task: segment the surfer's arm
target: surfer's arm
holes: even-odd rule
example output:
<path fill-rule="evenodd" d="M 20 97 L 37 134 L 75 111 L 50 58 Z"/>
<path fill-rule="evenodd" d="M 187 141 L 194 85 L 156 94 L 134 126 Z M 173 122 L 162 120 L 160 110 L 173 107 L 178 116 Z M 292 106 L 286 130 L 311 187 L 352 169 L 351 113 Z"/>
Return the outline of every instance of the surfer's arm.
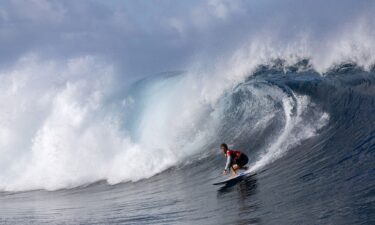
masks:
<path fill-rule="evenodd" d="M 230 154 L 228 157 L 227 155 L 227 160 L 226 165 L 224 171 L 229 171 L 229 169 L 231 164 L 232 158 Z"/>

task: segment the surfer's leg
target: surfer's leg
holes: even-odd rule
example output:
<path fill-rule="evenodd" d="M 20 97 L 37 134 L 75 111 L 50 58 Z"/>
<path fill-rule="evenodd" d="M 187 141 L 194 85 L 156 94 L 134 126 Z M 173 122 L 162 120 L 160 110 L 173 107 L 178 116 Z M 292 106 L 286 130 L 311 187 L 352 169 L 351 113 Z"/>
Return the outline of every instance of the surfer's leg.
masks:
<path fill-rule="evenodd" d="M 233 164 L 231 168 L 232 176 L 233 177 L 237 175 L 237 171 L 239 168 L 240 167 L 236 164 L 234 164 L 234 166 Z"/>
<path fill-rule="evenodd" d="M 237 159 L 237 163 L 236 163 L 239 168 L 240 169 L 244 170 L 248 170 L 248 166 L 245 165 L 248 163 L 248 158 L 245 154 L 241 154 L 239 158 Z"/>

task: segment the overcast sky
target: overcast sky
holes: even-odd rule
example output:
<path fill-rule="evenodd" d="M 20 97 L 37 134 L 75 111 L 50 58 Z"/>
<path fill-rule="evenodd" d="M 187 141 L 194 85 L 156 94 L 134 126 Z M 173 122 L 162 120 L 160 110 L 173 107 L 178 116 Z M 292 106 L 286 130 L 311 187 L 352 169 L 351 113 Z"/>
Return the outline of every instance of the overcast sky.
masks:
<path fill-rule="evenodd" d="M 374 0 L 305 0 L 274 0 L 222 1 L 218 0 L 198 1 L 194 0 L 184 1 L 160 0 L 155 1 L 141 0 L 128 1 L 112 0 L 63 1 L 51 0 L 0 0 L 0 66 L 11 64 L 24 55 L 35 54 L 44 59 L 63 59 L 85 55 L 94 55 L 114 63 L 127 76 L 144 76 L 170 70 L 186 70 L 190 64 L 196 61 L 225 57 L 259 34 L 272 36 L 281 42 L 290 43 L 307 33 L 310 39 L 323 41 L 351 26 L 357 26 L 355 22 L 362 19 L 372 29 L 375 25 L 371 21 L 375 14 Z"/>

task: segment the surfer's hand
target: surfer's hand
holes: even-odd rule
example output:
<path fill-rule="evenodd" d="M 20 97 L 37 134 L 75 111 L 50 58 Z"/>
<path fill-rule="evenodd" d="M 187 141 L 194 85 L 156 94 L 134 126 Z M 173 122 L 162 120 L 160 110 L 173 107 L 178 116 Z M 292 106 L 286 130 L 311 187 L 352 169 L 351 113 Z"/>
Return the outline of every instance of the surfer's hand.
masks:
<path fill-rule="evenodd" d="M 226 175 L 227 174 L 227 170 L 224 170 L 222 173 L 222 175 Z"/>

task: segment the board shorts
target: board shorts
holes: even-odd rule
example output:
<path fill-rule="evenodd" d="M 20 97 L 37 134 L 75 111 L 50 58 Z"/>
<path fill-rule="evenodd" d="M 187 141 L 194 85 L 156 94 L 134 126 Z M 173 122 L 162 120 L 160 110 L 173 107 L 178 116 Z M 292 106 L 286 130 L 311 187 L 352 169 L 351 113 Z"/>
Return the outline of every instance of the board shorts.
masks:
<path fill-rule="evenodd" d="M 244 166 L 248 163 L 248 158 L 245 154 L 241 153 L 239 157 L 235 160 L 233 164 L 237 164 L 240 168 Z"/>

